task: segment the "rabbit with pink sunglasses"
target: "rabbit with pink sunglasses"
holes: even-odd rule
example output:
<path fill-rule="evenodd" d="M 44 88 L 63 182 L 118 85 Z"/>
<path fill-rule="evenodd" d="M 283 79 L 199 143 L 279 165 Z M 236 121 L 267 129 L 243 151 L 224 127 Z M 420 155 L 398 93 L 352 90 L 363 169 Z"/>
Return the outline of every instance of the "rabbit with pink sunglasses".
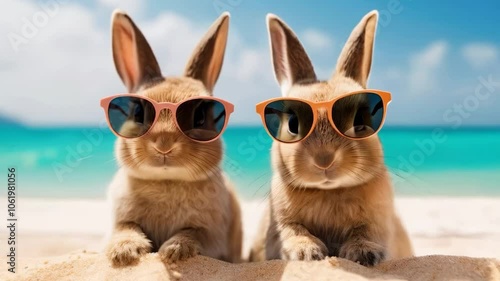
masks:
<path fill-rule="evenodd" d="M 101 100 L 110 128 L 118 137 L 115 153 L 120 167 L 110 186 L 109 195 L 112 202 L 113 216 L 113 231 L 105 252 L 114 266 L 122 266 L 137 263 L 142 255 L 152 252 L 158 252 L 161 258 L 168 262 L 176 262 L 199 254 L 231 262 L 240 261 L 242 241 L 242 230 L 239 205 L 231 185 L 222 172 L 219 166 L 223 156 L 223 147 L 220 137 L 233 110 L 233 104 L 211 96 L 222 66 L 229 26 L 229 14 L 225 13 L 215 21 L 197 47 L 187 65 L 183 77 L 163 77 L 155 57 L 146 39 L 128 15 L 117 10 L 113 15 L 112 22 L 113 55 L 116 68 L 129 93 L 112 96 Z"/>

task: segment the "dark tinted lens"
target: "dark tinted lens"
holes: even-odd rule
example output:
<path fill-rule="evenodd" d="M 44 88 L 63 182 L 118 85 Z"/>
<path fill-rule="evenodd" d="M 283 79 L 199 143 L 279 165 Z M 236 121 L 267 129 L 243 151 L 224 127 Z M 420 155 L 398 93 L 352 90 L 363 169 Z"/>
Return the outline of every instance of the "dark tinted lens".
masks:
<path fill-rule="evenodd" d="M 195 99 L 184 102 L 177 109 L 176 117 L 180 128 L 186 136 L 199 141 L 208 141 L 216 138 L 220 134 L 224 127 L 226 119 L 226 113 L 224 105 L 220 102 L 208 99 Z"/>
<path fill-rule="evenodd" d="M 298 141 L 307 136 L 311 129 L 313 122 L 313 115 L 312 108 L 304 102 L 291 100 L 280 100 L 271 103 L 266 106 L 264 114 L 265 114 L 265 121 L 267 129 L 274 138 L 280 141 L 289 143 Z"/>
<path fill-rule="evenodd" d="M 335 125 L 340 132 L 346 136 L 354 138 L 363 138 L 374 134 L 381 126 L 384 116 L 384 111 L 383 100 L 378 94 L 372 93 L 362 93 L 358 94 L 352 95 L 340 99 L 335 103 L 332 109 L 332 118 Z"/>
<path fill-rule="evenodd" d="M 117 97 L 110 102 L 108 110 L 108 116 L 111 127 L 118 135 L 128 138 L 139 137 L 146 133 L 150 128 L 154 121 L 155 115 L 155 110 L 153 105 L 148 101 L 144 99 L 135 97 Z"/>

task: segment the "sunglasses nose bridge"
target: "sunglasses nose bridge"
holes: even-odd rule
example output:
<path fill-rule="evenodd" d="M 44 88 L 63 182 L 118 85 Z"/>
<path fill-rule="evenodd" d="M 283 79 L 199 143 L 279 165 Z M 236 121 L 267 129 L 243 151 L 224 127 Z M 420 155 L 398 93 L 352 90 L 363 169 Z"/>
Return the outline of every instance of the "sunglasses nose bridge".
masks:
<path fill-rule="evenodd" d="M 324 110 L 328 111 L 329 107 L 333 106 L 332 105 L 332 102 L 328 101 L 326 102 L 321 102 L 316 104 L 316 108 L 318 112 L 320 109 L 324 109 Z"/>
<path fill-rule="evenodd" d="M 175 112 L 175 104 L 160 103 L 162 104 L 157 104 L 155 108 L 156 112 L 156 116 L 154 124 L 151 129 L 151 135 L 158 134 L 171 133 L 177 130 L 174 112 Z"/>
<path fill-rule="evenodd" d="M 172 114 L 174 114 L 176 106 L 174 104 L 168 103 L 160 103 L 162 104 L 158 104 L 156 108 L 158 117 L 164 111 L 167 116 L 169 112 Z"/>
<path fill-rule="evenodd" d="M 335 130 L 336 126 L 333 121 L 331 117 L 331 110 L 332 102 L 324 102 L 316 104 L 315 112 L 314 112 L 316 120 L 314 125 L 311 129 L 311 134 L 330 135 Z"/>
<path fill-rule="evenodd" d="M 330 111 L 328 107 L 328 104 L 324 103 L 323 103 L 316 105 L 316 108 L 312 109 L 316 112 L 314 112 L 317 122 L 322 120 L 324 118 L 328 119 L 328 115 Z"/>

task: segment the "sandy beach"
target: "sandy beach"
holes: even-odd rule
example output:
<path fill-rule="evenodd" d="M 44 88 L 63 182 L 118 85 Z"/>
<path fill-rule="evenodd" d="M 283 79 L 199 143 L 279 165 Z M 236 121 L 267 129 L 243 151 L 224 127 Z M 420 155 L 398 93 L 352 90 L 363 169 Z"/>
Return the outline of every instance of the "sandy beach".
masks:
<path fill-rule="evenodd" d="M 109 228 L 109 212 L 105 199 L 78 199 L 66 200 L 21 198 L 18 203 L 17 257 L 19 273 L 33 274 L 35 269 L 43 271 L 46 264 L 69 263 L 78 266 L 107 263 L 99 253 L 104 244 Z M 475 258 L 500 258 L 500 198 L 453 198 L 449 197 L 421 198 L 396 198 L 396 207 L 411 236 L 415 252 L 418 257 L 432 255 L 461 256 Z M 385 273 L 400 269 L 397 262 L 416 267 L 430 260 L 453 263 L 476 264 L 475 270 L 483 267 L 492 260 L 441 257 L 437 256 L 384 263 L 368 275 L 361 274 L 365 268 L 341 259 L 336 259 L 313 264 L 322 272 L 330 272 L 332 263 L 336 264 L 340 262 L 339 268 L 344 269 L 354 267 L 353 272 L 360 274 L 360 278 L 385 278 Z M 249 247 L 257 230 L 257 226 L 266 203 L 265 200 L 242 202 L 245 233 L 244 242 L 244 255 L 248 254 Z M 189 268 L 200 261 L 200 266 L 221 267 L 221 272 L 234 271 L 252 271 L 252 266 L 266 271 L 283 265 L 288 269 L 290 265 L 277 262 L 252 265 L 231 265 L 201 257 L 185 263 L 180 268 Z M 145 263 L 155 264 L 161 272 L 165 270 L 155 253 L 145 257 Z M 393 276 L 413 279 L 403 271 Z M 7 253 L 7 243 L 1 243 L 0 248 L 2 253 Z M 493 272 L 498 272 L 500 265 L 492 263 Z M 7 237 L 6 228 L 1 228 L 0 235 Z M 2 262 L 2 273 L 6 272 L 6 263 Z M 159 280 L 172 280 L 161 274 Z M 307 266 L 303 274 L 313 271 Z M 140 269 L 142 265 L 128 271 Z M 42 274 L 36 270 L 37 275 Z"/>

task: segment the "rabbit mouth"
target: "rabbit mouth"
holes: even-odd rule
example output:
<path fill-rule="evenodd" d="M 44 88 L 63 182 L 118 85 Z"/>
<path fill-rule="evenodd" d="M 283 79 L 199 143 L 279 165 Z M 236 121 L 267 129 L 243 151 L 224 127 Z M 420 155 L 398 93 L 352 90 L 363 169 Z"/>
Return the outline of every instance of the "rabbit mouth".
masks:
<path fill-rule="evenodd" d="M 326 170 L 320 169 L 322 170 L 316 169 L 315 175 L 309 173 L 309 180 L 304 183 L 308 187 L 323 189 L 333 189 L 340 188 L 346 185 L 346 180 L 345 175 L 342 174 L 336 169 L 332 167 Z"/>
<path fill-rule="evenodd" d="M 334 186 L 338 185 L 335 181 L 328 179 L 324 181 L 319 184 L 320 187 L 336 187 Z"/>
<path fill-rule="evenodd" d="M 334 181 L 338 173 L 337 169 L 337 165 L 333 163 L 328 166 L 327 168 L 321 167 L 313 163 L 313 166 L 311 167 L 315 174 L 319 176 L 321 182 L 326 181 L 330 182 Z"/>
<path fill-rule="evenodd" d="M 340 182 L 338 180 L 332 179 L 328 179 L 328 178 L 321 181 L 318 181 L 313 183 L 307 184 L 307 186 L 312 188 L 327 189 L 334 189 L 338 188 L 342 186 Z"/>
<path fill-rule="evenodd" d="M 314 171 L 316 172 L 314 176 L 311 173 L 310 177 L 311 177 L 308 184 L 306 185 L 322 188 L 334 188 L 339 186 L 338 174 L 332 169 L 328 169 L 326 170 L 322 169 L 319 171 Z"/>
<path fill-rule="evenodd" d="M 154 155 L 150 160 L 148 164 L 153 167 L 163 167 L 168 168 L 166 167 L 171 167 L 175 166 L 171 158 L 172 157 L 170 157 L 166 155 Z"/>

